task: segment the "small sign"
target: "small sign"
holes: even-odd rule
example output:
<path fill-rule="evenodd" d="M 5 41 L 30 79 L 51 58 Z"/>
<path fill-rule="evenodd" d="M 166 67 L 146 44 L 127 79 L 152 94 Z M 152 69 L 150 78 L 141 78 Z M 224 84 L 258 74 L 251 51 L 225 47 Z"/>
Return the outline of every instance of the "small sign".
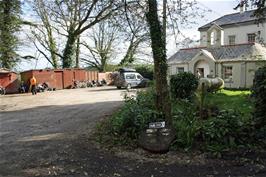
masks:
<path fill-rule="evenodd" d="M 149 123 L 149 128 L 153 129 L 160 128 L 164 128 L 165 126 L 165 121 L 161 122 L 155 122 Z"/>

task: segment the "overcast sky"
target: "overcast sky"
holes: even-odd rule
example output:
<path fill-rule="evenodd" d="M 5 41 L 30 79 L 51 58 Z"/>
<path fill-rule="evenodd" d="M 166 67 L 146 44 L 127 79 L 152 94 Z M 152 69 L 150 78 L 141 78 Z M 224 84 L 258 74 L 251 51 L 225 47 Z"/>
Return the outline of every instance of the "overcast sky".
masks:
<path fill-rule="evenodd" d="M 201 7 L 212 11 L 207 14 L 206 14 L 204 19 L 198 19 L 197 23 L 199 24 L 195 25 L 192 29 L 187 29 L 182 31 L 183 34 L 188 37 L 195 39 L 199 39 L 199 32 L 197 31 L 198 27 L 199 27 L 222 16 L 226 14 L 232 13 L 236 13 L 238 11 L 233 10 L 233 6 L 234 8 L 240 0 L 198 0 Z M 39 61 L 38 62 L 34 61 L 28 62 L 22 62 L 17 69 L 19 71 L 33 69 L 42 69 L 47 67 L 51 67 L 47 60 L 43 59 L 39 59 Z M 171 37 L 170 39 L 167 40 L 168 45 L 167 46 L 167 52 L 168 58 L 176 52 L 180 48 L 176 47 L 174 40 L 173 41 Z M 21 49 L 20 53 L 27 54 L 34 53 L 34 49 L 31 48 L 26 46 Z M 28 14 L 23 14 L 26 15 Z"/>

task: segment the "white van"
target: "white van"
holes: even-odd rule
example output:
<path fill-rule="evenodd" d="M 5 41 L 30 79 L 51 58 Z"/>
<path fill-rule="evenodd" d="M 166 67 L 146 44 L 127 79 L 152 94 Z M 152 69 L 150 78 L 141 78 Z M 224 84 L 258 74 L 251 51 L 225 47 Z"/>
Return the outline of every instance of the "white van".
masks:
<path fill-rule="evenodd" d="M 116 85 L 118 89 L 125 88 L 129 89 L 133 87 L 145 87 L 149 84 L 148 83 L 149 80 L 145 78 L 140 74 L 133 69 L 127 69 L 123 68 L 125 69 L 120 69 L 119 72 L 118 77 L 116 77 L 115 82 L 115 87 Z"/>

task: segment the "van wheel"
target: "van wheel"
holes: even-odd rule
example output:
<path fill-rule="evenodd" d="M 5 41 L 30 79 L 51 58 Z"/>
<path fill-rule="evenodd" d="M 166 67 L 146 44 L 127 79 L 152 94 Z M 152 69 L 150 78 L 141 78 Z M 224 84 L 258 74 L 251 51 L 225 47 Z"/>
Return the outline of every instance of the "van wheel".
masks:
<path fill-rule="evenodd" d="M 117 86 L 117 89 L 121 89 L 121 86 Z"/>
<path fill-rule="evenodd" d="M 127 84 L 126 90 L 127 89 L 131 89 L 131 84 Z"/>

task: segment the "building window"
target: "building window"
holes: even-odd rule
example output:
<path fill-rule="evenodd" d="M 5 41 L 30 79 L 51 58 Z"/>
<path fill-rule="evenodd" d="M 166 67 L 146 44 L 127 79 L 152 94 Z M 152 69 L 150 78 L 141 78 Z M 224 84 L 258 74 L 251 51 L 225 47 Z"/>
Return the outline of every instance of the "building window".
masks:
<path fill-rule="evenodd" d="M 230 35 L 232 36 L 228 36 L 229 41 L 229 45 L 234 45 L 235 43 L 235 35 Z"/>
<path fill-rule="evenodd" d="M 232 73 L 233 67 L 231 66 L 224 66 L 224 79 L 232 79 Z"/>
<path fill-rule="evenodd" d="M 255 33 L 249 33 L 251 34 L 247 34 L 249 44 L 250 43 L 256 42 L 255 41 L 256 36 Z"/>
<path fill-rule="evenodd" d="M 213 31 L 210 35 L 210 44 L 213 45 L 215 44 L 215 33 Z"/>
<path fill-rule="evenodd" d="M 184 67 L 177 67 L 177 73 L 183 73 L 184 71 Z"/>

